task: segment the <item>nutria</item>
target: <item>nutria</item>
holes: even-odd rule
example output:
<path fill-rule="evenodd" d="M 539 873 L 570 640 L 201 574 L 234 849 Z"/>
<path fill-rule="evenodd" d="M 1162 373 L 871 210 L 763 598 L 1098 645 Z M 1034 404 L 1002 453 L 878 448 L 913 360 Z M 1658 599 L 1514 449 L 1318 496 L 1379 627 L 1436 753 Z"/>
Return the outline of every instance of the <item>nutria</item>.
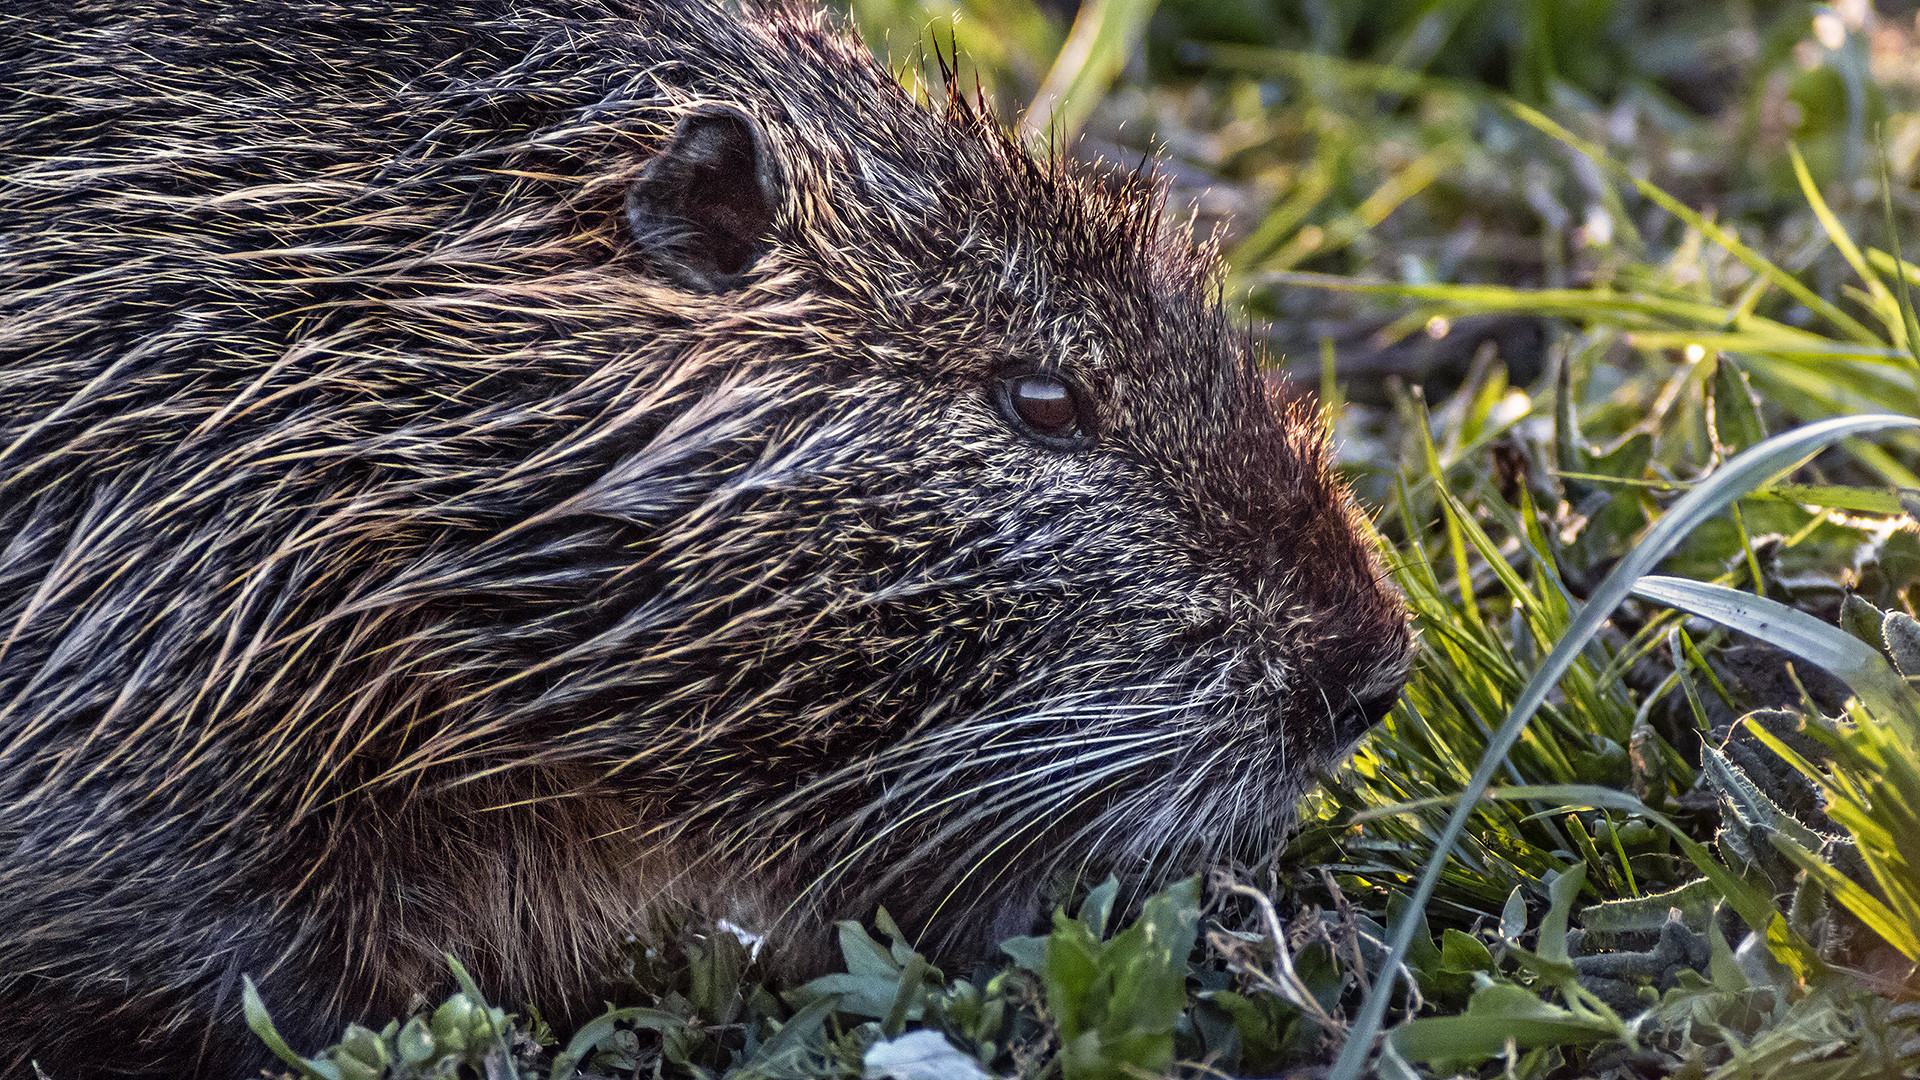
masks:
<path fill-rule="evenodd" d="M 1115 872 L 1147 879 L 1274 843 L 1300 790 L 1391 704 L 1410 662 L 1406 617 L 1327 460 L 1318 417 L 1270 401 L 1244 330 L 1222 316 L 1211 251 L 1163 219 L 1150 179 L 1103 179 L 1022 151 L 958 92 L 919 102 L 845 34 L 805 11 L 611 0 L 14 0 L 0 24 L 0 837 L 0 1072 L 235 1076 L 263 1059 L 238 1017 L 240 977 L 250 977 L 297 1049 L 326 1045 L 353 1016 L 386 1017 L 446 988 L 449 950 L 503 1003 L 559 1018 L 592 1003 L 614 944 L 664 903 L 767 931 L 776 973 L 818 965 L 826 920 L 886 907 L 936 956 L 963 956 L 1029 924 L 1060 881 Z"/>

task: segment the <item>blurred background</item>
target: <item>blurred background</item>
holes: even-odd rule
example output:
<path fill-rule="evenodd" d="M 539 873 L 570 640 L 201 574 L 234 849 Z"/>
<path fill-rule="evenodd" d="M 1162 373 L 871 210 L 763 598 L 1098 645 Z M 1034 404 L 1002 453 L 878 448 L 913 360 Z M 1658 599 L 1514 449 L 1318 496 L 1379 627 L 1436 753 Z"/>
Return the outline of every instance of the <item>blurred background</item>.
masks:
<path fill-rule="evenodd" d="M 977 87 L 1003 118 L 1073 157 L 1128 171 L 1149 160 L 1171 186 L 1171 207 L 1220 232 L 1228 265 L 1227 294 L 1269 342 L 1273 364 L 1314 390 L 1330 355 L 1346 400 L 1384 407 L 1397 385 L 1420 386 L 1433 406 L 1468 379 L 1475 357 L 1491 342 L 1516 386 L 1532 385 L 1547 368 L 1552 342 L 1581 323 L 1469 302 L 1354 289 L 1309 276 L 1335 275 L 1371 286 L 1486 283 L 1534 289 L 1618 288 L 1724 302 L 1754 280 L 1742 264 L 1625 180 L 1646 180 L 1721 225 L 1826 296 L 1843 298 L 1850 268 L 1830 244 L 1796 177 L 1788 146 L 1796 147 L 1832 211 L 1861 245 L 1891 248 L 1888 226 L 1909 227 L 1919 206 L 1912 187 L 1920 146 L 1920 68 L 1914 3 L 1848 0 L 1832 5 L 1754 0 L 1094 0 L 850 0 L 853 23 L 910 86 L 939 82 L 937 56 L 959 54 L 962 86 Z M 1583 371 L 1594 437 L 1620 436 L 1657 403 L 1667 365 L 1617 340 Z M 1376 422 L 1362 409 L 1343 426 L 1343 450 L 1352 461 L 1385 465 Z M 1757 298 L 1753 310 L 1795 328 L 1818 321 L 1808 305 L 1778 291 Z M 1598 151 L 1598 161 L 1515 113 L 1534 108 Z M 1653 383 L 1605 402 L 1642 375 Z"/>

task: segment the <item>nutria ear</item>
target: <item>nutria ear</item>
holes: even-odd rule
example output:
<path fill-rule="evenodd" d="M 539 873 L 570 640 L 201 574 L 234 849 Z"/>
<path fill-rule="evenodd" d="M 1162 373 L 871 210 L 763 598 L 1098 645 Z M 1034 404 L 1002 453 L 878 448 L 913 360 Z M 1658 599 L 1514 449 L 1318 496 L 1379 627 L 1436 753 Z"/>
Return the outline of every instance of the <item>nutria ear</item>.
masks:
<path fill-rule="evenodd" d="M 741 110 L 723 106 L 706 106 L 689 113 L 679 123 L 671 143 L 646 165 L 626 195 L 627 219 L 638 247 L 655 269 L 681 286 L 697 291 L 719 292 L 735 287 L 766 248 L 778 194 L 778 171 L 757 122 Z"/>

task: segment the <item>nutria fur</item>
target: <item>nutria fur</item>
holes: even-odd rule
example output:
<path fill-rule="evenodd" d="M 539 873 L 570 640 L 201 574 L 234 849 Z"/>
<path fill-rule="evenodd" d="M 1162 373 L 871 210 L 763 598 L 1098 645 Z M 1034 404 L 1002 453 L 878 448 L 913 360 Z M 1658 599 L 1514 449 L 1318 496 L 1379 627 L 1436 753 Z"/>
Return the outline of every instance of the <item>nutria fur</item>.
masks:
<path fill-rule="evenodd" d="M 960 96 L 919 104 L 842 32 L 801 10 L 729 11 L 686 0 L 628 8 L 616 0 L 114 0 L 13 0 L 0 25 L 0 768 L 0 1074 L 231 1076 L 262 1061 L 238 1017 L 239 978 L 249 975 L 298 1049 L 449 988 L 442 951 L 456 953 L 500 1002 L 560 1017 L 592 1004 L 614 943 L 665 902 L 769 931 L 782 970 L 817 965 L 823 920 L 886 906 L 937 955 L 960 956 L 1027 926 L 1052 887 L 1076 874 L 1154 875 L 1272 846 L 1302 788 L 1391 703 L 1409 664 L 1406 618 L 1326 461 L 1321 423 L 1269 401 L 1243 331 L 1222 318 L 1209 250 L 1163 222 L 1149 181 L 1097 182 L 1023 152 Z"/>

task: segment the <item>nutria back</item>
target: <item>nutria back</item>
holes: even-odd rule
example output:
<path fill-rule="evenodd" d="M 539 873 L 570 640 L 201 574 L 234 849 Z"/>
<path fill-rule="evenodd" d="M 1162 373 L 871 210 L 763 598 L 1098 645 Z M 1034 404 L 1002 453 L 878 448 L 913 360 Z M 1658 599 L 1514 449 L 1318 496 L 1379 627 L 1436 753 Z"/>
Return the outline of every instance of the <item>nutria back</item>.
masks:
<path fill-rule="evenodd" d="M 1222 318 L 1210 251 L 1162 221 L 1151 182 L 1094 180 L 1025 153 L 958 96 L 919 104 L 842 32 L 804 11 L 587 0 L 265 0 L 244 4 L 16 0 L 0 18 L 0 888 L 0 1075 L 103 1073 L 236 1076 L 263 1056 L 238 1020 L 240 977 L 250 977 L 298 1049 L 447 989 L 443 950 L 461 957 L 499 1001 L 559 1018 L 595 997 L 615 943 L 667 904 L 771 933 L 776 968 L 801 976 L 818 963 L 827 920 L 888 908 L 936 954 L 963 956 L 1029 924 L 1064 882 L 1113 872 L 1146 880 L 1273 844 L 1312 773 L 1339 756 L 1399 692 L 1409 659 L 1406 618 L 1327 463 L 1318 419 L 1271 403 L 1243 332 Z"/>

